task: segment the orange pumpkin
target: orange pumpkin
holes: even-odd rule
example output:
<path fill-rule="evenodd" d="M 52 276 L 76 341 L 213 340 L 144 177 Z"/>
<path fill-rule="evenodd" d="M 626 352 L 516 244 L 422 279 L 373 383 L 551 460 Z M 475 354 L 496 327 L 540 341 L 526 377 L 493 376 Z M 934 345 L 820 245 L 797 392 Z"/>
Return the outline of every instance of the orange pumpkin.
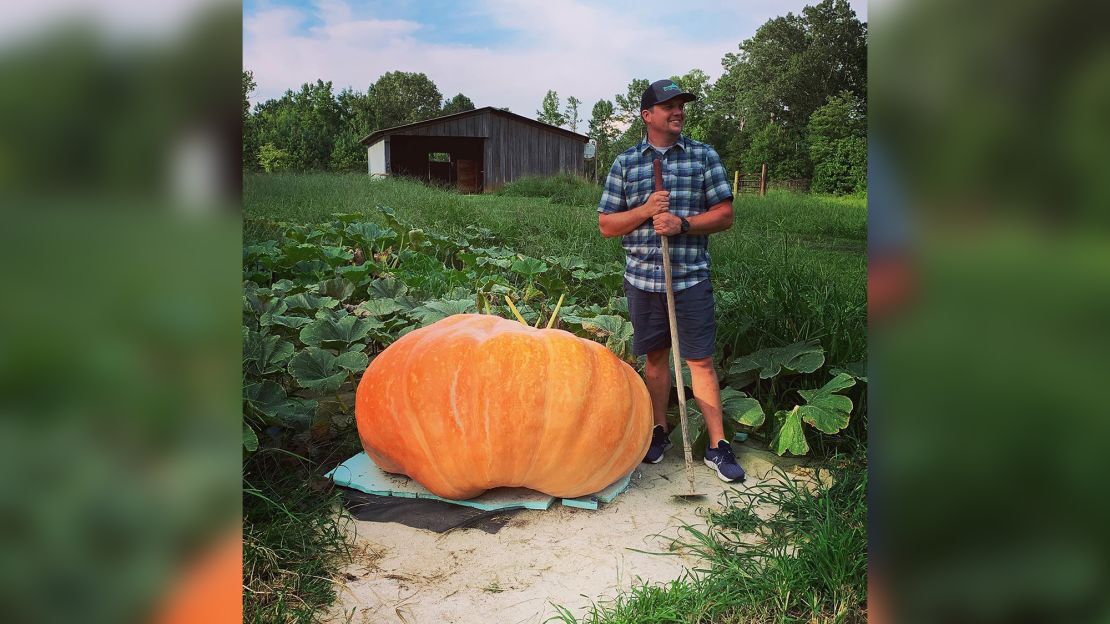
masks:
<path fill-rule="evenodd" d="M 440 497 L 466 500 L 494 487 L 525 487 L 559 497 L 575 497 L 597 492 L 631 471 L 642 459 L 650 442 L 652 419 L 650 397 L 644 383 L 636 371 L 603 346 L 561 330 L 533 328 L 492 315 L 463 314 L 450 317 L 401 337 L 370 362 L 357 389 L 355 411 L 360 438 L 367 453 L 384 471 L 408 475 Z"/>

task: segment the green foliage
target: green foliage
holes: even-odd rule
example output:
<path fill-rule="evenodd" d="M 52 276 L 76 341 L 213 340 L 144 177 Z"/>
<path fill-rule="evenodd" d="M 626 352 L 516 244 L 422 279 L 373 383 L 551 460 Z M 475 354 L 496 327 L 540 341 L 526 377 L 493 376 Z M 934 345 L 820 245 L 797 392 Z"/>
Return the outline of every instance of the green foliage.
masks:
<path fill-rule="evenodd" d="M 440 115 L 449 115 L 474 110 L 476 105 L 466 96 L 461 93 L 454 95 L 451 99 L 445 101 Z"/>
<path fill-rule="evenodd" d="M 564 114 L 565 123 L 572 132 L 577 132 L 580 121 L 579 112 L 579 105 L 581 104 L 581 100 L 574 96 L 569 96 Z"/>
<path fill-rule="evenodd" d="M 563 126 L 567 121 L 566 117 L 560 110 L 560 102 L 556 91 L 552 90 L 548 90 L 544 97 L 541 105 L 541 109 L 536 111 L 536 120 L 545 123 L 555 126 Z"/>
<path fill-rule="evenodd" d="M 384 129 L 432 118 L 439 115 L 442 96 L 437 86 L 423 73 L 393 71 L 382 75 L 368 90 L 367 94 L 375 129 Z"/>
<path fill-rule="evenodd" d="M 866 119 L 863 101 L 848 91 L 830 97 L 825 105 L 815 111 L 809 120 L 808 129 L 809 155 L 815 166 L 811 189 L 816 192 L 840 194 L 851 193 L 866 188 L 867 158 Z"/>
<path fill-rule="evenodd" d="M 267 173 L 271 173 L 284 171 L 290 168 L 291 162 L 290 156 L 286 151 L 276 147 L 271 143 L 266 143 L 259 148 L 258 153 L 258 160 L 263 170 Z"/>
<path fill-rule="evenodd" d="M 529 197 L 548 198 L 552 203 L 570 206 L 590 206 L 596 208 L 600 200 L 601 194 L 601 187 L 579 177 L 570 175 L 562 175 L 547 177 L 523 177 L 498 189 L 496 195 L 512 197 Z"/>

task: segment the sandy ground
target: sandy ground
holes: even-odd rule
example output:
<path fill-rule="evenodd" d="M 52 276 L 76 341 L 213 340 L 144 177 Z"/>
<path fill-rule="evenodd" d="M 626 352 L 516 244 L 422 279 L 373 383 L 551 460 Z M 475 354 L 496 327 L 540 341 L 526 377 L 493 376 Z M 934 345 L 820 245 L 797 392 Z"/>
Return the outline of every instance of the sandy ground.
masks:
<path fill-rule="evenodd" d="M 690 554 L 673 549 L 673 539 L 682 537 L 681 524 L 705 527 L 697 507 L 720 506 L 722 494 L 734 486 L 720 481 L 714 472 L 695 460 L 694 470 L 697 488 L 708 496 L 698 503 L 678 502 L 671 495 L 688 490 L 680 447 L 672 447 L 659 465 L 639 464 L 628 489 L 612 502 L 595 511 L 565 507 L 556 502 L 546 511 L 523 510 L 495 535 L 475 529 L 462 529 L 439 534 L 394 523 L 353 522 L 355 561 L 340 573 L 339 598 L 327 622 L 444 623 L 540 623 L 557 614 L 552 604 L 563 605 L 579 618 L 592 602 L 611 599 L 620 591 L 640 582 L 661 583 L 671 581 L 699 562 Z M 771 471 L 775 465 L 792 472 L 801 462 L 737 445 L 738 459 L 749 475 L 740 490 L 780 475 Z M 809 471 L 797 470 L 799 477 Z"/>

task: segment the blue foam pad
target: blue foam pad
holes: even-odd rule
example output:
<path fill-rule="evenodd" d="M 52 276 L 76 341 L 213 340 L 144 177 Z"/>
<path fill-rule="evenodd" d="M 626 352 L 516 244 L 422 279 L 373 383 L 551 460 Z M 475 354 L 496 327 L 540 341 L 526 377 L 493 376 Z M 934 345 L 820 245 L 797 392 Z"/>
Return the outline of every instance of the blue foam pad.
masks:
<path fill-rule="evenodd" d="M 548 509 L 556 497 L 525 488 L 495 488 L 475 498 L 464 500 L 453 500 L 437 496 L 409 477 L 385 472 L 378 467 L 365 452 L 361 452 L 342 463 L 326 475 L 339 485 L 374 495 L 434 499 L 488 511 L 511 508 Z M 595 494 L 572 499 L 562 499 L 562 504 L 573 507 L 597 510 L 599 503 L 609 503 L 629 486 L 631 473 L 608 487 Z"/>

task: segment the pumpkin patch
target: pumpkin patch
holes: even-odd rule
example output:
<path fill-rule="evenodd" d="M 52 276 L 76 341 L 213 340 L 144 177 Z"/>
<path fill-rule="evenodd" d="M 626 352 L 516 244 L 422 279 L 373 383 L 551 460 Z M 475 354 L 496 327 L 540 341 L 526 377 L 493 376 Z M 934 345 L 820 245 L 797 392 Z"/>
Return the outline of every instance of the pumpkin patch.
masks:
<path fill-rule="evenodd" d="M 603 346 L 561 330 L 534 328 L 493 315 L 457 314 L 404 335 L 372 360 L 357 387 L 355 413 L 362 446 L 374 461 L 385 471 L 408 475 L 439 496 L 452 499 L 469 499 L 495 487 L 525 487 L 558 497 L 575 497 L 597 492 L 628 473 L 642 460 L 650 440 L 652 421 L 650 398 L 646 386 L 634 369 Z"/>

